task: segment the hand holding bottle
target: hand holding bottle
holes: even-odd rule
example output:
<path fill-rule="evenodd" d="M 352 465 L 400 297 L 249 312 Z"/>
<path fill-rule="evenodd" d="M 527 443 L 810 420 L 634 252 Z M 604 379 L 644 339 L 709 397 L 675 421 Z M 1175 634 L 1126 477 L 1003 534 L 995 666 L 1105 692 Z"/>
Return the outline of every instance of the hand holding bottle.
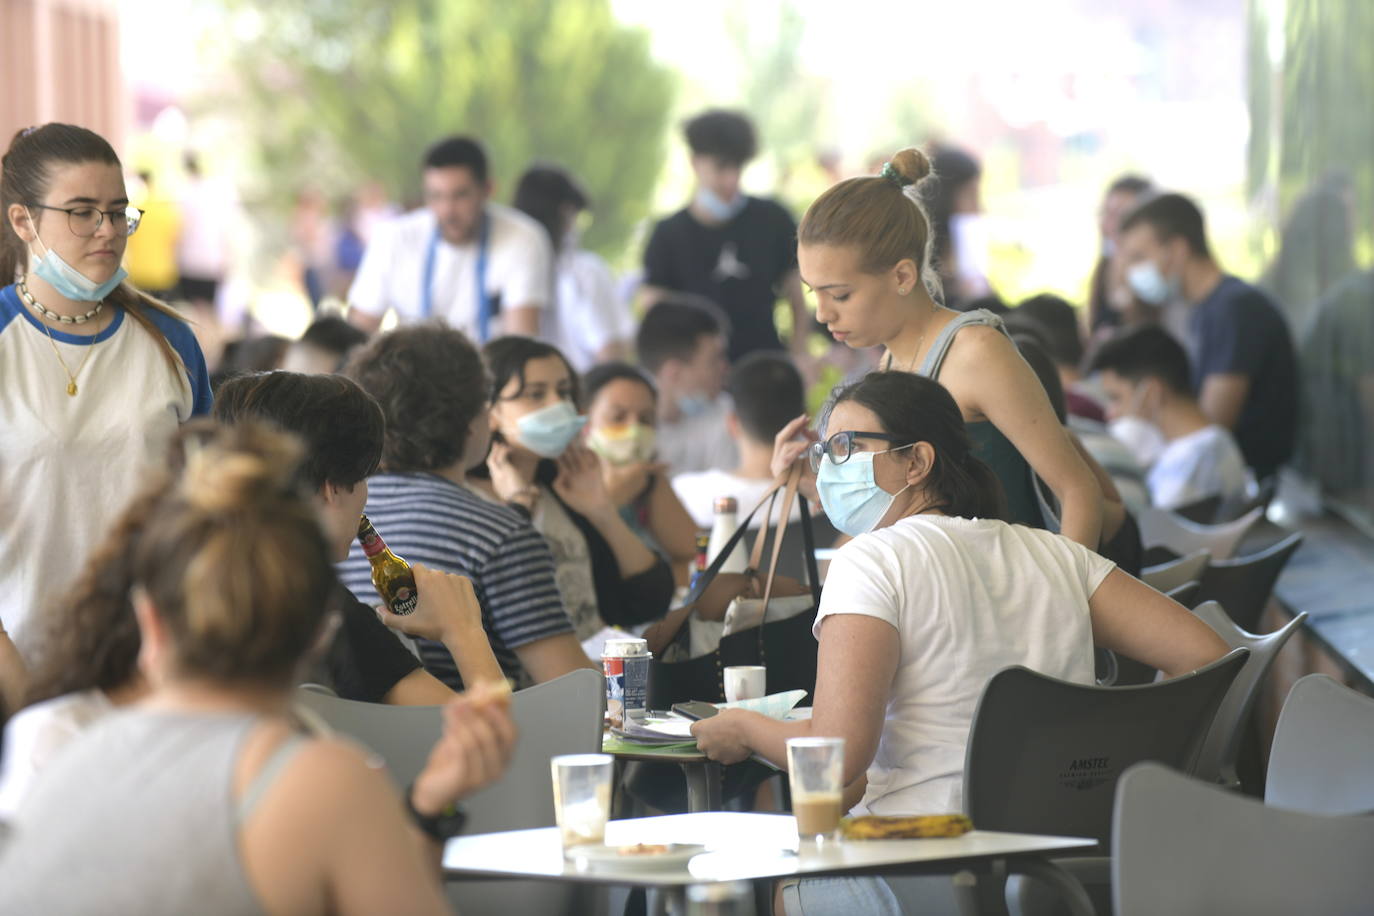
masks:
<path fill-rule="evenodd" d="M 383 623 L 408 635 L 447 643 L 475 633 L 483 633 L 481 607 L 470 580 L 463 576 L 437 571 L 416 563 L 412 567 L 420 596 L 412 613 L 401 615 L 393 614 L 383 606 L 377 608 L 378 617 Z"/>

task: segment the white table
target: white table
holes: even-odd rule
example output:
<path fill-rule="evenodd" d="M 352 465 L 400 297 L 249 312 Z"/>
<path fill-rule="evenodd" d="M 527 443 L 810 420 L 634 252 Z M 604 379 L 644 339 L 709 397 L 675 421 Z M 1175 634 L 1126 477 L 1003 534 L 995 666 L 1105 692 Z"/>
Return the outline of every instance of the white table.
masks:
<path fill-rule="evenodd" d="M 992 875 L 968 895 L 978 912 L 1005 910 L 1001 893 L 1006 869 L 1034 873 L 1059 885 L 1075 910 L 1092 913 L 1082 888 L 1070 877 L 1049 864 L 1050 855 L 1091 849 L 1097 843 L 1090 839 L 977 831 L 955 838 L 840 842 L 799 848 L 794 819 L 789 815 L 707 812 L 613 821 L 607 827 L 608 845 L 679 843 L 702 844 L 708 851 L 693 858 L 685 869 L 585 869 L 563 855 L 556 827 L 459 837 L 447 841 L 442 864 L 448 879 L 487 878 L 525 878 L 667 889 L 671 898 L 680 902 L 688 884 L 844 874 L 952 874 L 966 871 Z"/>

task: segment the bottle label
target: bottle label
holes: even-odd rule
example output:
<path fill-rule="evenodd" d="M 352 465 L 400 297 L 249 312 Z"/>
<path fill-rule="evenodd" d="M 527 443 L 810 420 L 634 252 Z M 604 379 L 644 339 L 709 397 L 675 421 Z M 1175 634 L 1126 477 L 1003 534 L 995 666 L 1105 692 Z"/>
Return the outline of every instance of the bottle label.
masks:
<path fill-rule="evenodd" d="M 418 600 L 417 591 L 401 585 L 396 591 L 391 604 L 391 612 L 396 615 L 401 616 L 409 614 L 415 610 Z"/>
<path fill-rule="evenodd" d="M 365 555 L 370 558 L 379 554 L 386 550 L 386 545 L 374 529 L 368 529 L 367 531 L 359 534 L 359 540 L 363 548 Z"/>

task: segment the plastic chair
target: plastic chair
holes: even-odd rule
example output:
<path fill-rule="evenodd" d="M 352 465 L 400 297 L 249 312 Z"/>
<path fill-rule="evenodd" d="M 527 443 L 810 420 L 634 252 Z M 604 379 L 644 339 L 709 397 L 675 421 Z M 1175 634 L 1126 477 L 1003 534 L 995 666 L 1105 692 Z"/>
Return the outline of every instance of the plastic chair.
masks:
<path fill-rule="evenodd" d="M 1290 691 L 1281 712 L 1271 748 L 1265 792 L 1266 804 L 1318 814 L 1349 814 L 1374 812 L 1374 718 L 1374 699 L 1350 689 L 1326 675 L 1314 674 L 1299 679 Z"/>
<path fill-rule="evenodd" d="M 1099 687 L 1071 683 L 1041 675 L 1020 666 L 1003 669 L 990 680 L 977 706 L 965 756 L 965 809 L 979 829 L 1097 838 L 1103 855 L 1109 850 L 1114 785 L 1124 769 L 1142 760 L 1156 760 L 1190 771 L 1225 693 L 1245 663 L 1246 650 L 1238 650 L 1189 675 L 1143 686 Z M 1054 864 L 1078 878 L 1100 913 L 1109 907 L 1109 861 L 1102 855 L 1056 859 Z M 1011 908 L 1024 914 L 1058 913 L 1062 899 L 1041 881 L 1027 879 L 1008 884 Z"/>
<path fill-rule="evenodd" d="M 480 833 L 555 825 L 549 758 L 558 754 L 600 752 L 605 704 L 604 676 L 586 668 L 513 694 L 511 712 L 519 731 L 518 745 L 502 779 L 461 802 L 467 816 L 466 833 Z M 385 761 L 392 778 L 403 791 L 423 767 L 442 728 L 440 707 L 398 707 L 344 700 L 301 689 L 296 692 L 296 701 L 317 713 L 337 731 L 352 736 L 379 754 Z M 450 900 L 465 914 L 555 913 L 569 909 L 573 887 L 535 882 L 468 882 L 449 885 Z"/>
<path fill-rule="evenodd" d="M 1138 516 L 1143 542 L 1148 547 L 1162 545 L 1180 554 L 1187 554 L 1202 549 L 1209 550 L 1214 561 L 1228 559 L 1233 556 L 1238 545 L 1247 532 L 1263 515 L 1263 508 L 1256 507 L 1236 520 L 1223 524 L 1207 526 L 1192 523 L 1168 511 L 1155 508 L 1142 509 Z"/>
<path fill-rule="evenodd" d="M 1259 629 L 1260 621 L 1277 579 L 1303 539 L 1302 533 L 1296 532 L 1268 548 L 1251 555 L 1230 560 L 1214 562 L 1202 571 L 1198 597 L 1199 601 L 1218 601 L 1239 627 L 1253 632 Z"/>
<path fill-rule="evenodd" d="M 994 674 L 980 698 L 967 744 L 965 770 L 965 808 L 979 829 L 1098 838 L 1104 849 L 1109 844 L 1113 787 L 1122 772 L 1133 763 L 1153 759 L 1191 772 L 1220 703 L 1244 665 L 1248 651 L 1238 650 L 1191 674 L 1144 686 L 1102 687 L 1075 684 L 1042 675 L 1018 665 Z"/>
<path fill-rule="evenodd" d="M 1244 648 L 1250 651 L 1244 667 L 1233 682 L 1217 712 L 1192 772 L 1200 778 L 1218 781 L 1229 788 L 1240 787 L 1236 766 L 1243 733 L 1251 722 L 1251 716 L 1263 682 L 1277 654 L 1291 637 L 1305 622 L 1307 613 L 1299 614 L 1276 632 L 1258 636 L 1237 626 L 1221 605 L 1213 600 L 1200 604 L 1194 612 L 1233 649 Z"/>
<path fill-rule="evenodd" d="M 1170 511 L 1182 518 L 1200 525 L 1216 524 L 1218 520 L 1217 515 L 1222 506 L 1222 497 L 1218 494 L 1202 498 L 1187 504 L 1174 507 Z"/>
<path fill-rule="evenodd" d="M 1259 801 L 1193 780 L 1156 764 L 1140 764 L 1124 775 L 1117 786 L 1112 882 L 1116 916 L 1213 916 L 1217 914 L 1303 914 L 1307 916 L 1332 916 L 1370 912 L 1374 894 L 1374 818 L 1315 815 L 1267 807 Z"/>
<path fill-rule="evenodd" d="M 1200 549 L 1180 558 L 1157 565 L 1148 566 L 1142 569 L 1141 580 L 1157 590 L 1166 593 L 1186 583 L 1199 580 L 1202 572 L 1208 565 L 1211 559 L 1210 550 Z"/>

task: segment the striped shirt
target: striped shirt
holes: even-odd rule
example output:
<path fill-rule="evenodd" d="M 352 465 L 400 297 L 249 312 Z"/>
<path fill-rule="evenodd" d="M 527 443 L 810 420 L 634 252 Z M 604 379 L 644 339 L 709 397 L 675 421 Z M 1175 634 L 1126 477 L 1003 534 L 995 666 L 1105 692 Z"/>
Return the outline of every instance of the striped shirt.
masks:
<path fill-rule="evenodd" d="M 482 609 L 483 624 L 497 660 L 505 674 L 522 686 L 531 682 L 512 650 L 541 639 L 573 631 L 556 584 L 553 557 L 547 544 L 523 515 L 505 506 L 489 503 L 465 488 L 431 473 L 408 473 L 383 473 L 369 479 L 366 513 L 391 550 L 408 561 L 470 578 Z M 339 565 L 340 580 L 363 602 L 373 606 L 379 601 L 371 582 L 369 562 L 355 543 L 347 559 Z M 458 690 L 462 683 L 451 655 L 439 642 L 416 639 L 420 659 L 433 675 Z"/>

